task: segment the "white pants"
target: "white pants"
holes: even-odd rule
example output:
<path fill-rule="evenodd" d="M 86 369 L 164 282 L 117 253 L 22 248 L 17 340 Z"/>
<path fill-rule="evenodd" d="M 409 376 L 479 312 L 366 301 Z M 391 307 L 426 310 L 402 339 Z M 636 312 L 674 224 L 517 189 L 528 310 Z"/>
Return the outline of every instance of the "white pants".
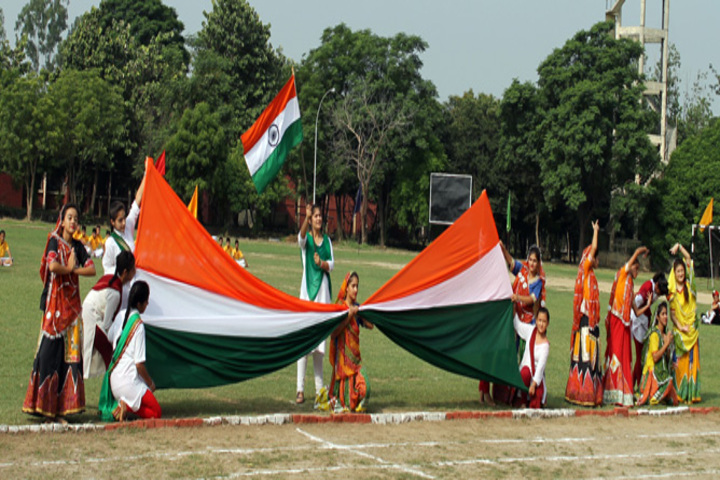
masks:
<path fill-rule="evenodd" d="M 315 394 L 317 395 L 323 387 L 323 367 L 324 353 L 315 349 L 313 352 L 301 358 L 297 362 L 297 392 L 304 392 L 304 387 L 305 375 L 308 359 L 312 355 L 313 360 L 315 387 Z"/>

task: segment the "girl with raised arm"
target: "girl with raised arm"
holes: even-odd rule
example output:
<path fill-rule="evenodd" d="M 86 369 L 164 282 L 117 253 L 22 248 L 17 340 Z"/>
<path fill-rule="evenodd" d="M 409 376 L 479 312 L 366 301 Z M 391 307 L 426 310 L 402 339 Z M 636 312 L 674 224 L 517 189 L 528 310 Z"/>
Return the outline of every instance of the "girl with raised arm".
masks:
<path fill-rule="evenodd" d="M 593 237 L 591 245 L 585 248 L 582 255 L 575 284 L 575 289 L 573 303 L 573 325 L 571 333 L 570 356 L 571 362 L 565 397 L 567 401 L 575 404 L 587 406 L 596 406 L 601 405 L 603 397 L 602 382 L 602 368 L 599 358 L 600 343 L 599 338 L 599 321 L 600 313 L 598 284 L 593 270 L 598 266 L 597 256 L 599 224 L 597 220 L 592 223 L 593 231 Z"/>
<path fill-rule="evenodd" d="M 695 403 L 701 401 L 699 376 L 700 370 L 699 337 L 698 322 L 696 316 L 696 292 L 693 260 L 685 248 L 677 242 L 670 250 L 671 255 L 677 255 L 678 251 L 682 253 L 682 259 L 675 259 L 668 281 L 668 294 L 670 305 L 670 317 L 674 325 L 677 366 L 675 373 L 675 385 L 680 401 L 686 403 Z"/>
<path fill-rule="evenodd" d="M 323 303 L 331 303 L 332 299 L 330 273 L 334 266 L 334 259 L 332 245 L 329 237 L 322 232 L 323 219 L 320 205 L 306 205 L 306 216 L 298 235 L 298 244 L 301 250 L 301 258 L 303 266 L 303 273 L 301 282 L 300 299 Z M 310 353 L 297 361 L 297 386 L 296 403 L 300 404 L 305 401 L 304 392 L 304 383 L 308 357 L 312 354 L 314 367 L 315 393 L 315 409 L 327 404 L 327 392 L 323 386 L 323 361 L 325 350 L 325 342 L 324 340 Z"/>

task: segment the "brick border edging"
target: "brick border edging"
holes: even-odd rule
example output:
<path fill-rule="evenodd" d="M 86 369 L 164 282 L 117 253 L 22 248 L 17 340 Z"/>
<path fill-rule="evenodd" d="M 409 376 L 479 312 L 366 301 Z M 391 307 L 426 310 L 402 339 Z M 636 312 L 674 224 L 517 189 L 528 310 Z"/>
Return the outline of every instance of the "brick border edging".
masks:
<path fill-rule="evenodd" d="M 204 418 L 191 418 L 140 420 L 121 423 L 99 424 L 88 423 L 84 424 L 62 424 L 58 423 L 33 425 L 0 425 L 0 433 L 45 433 L 110 431 L 122 429 L 146 429 L 176 427 L 192 427 L 226 425 L 268 425 L 326 423 L 354 423 L 387 425 L 423 421 L 435 421 L 501 418 L 523 419 L 584 417 L 588 416 L 611 417 L 662 416 L 688 414 L 694 415 L 720 412 L 720 407 L 694 407 L 682 406 L 667 408 L 663 410 L 647 409 L 633 409 L 626 407 L 616 407 L 612 410 L 591 410 L 557 409 L 538 410 L 530 409 L 491 411 L 414 412 L 397 413 L 320 415 L 310 414 L 275 414 L 255 416 L 219 416 Z"/>

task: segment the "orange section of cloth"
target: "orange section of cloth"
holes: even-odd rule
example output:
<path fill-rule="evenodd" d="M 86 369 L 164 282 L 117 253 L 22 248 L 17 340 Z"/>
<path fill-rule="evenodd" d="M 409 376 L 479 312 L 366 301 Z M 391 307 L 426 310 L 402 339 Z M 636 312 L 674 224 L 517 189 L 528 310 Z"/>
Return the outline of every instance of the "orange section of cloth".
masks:
<path fill-rule="evenodd" d="M 499 239 L 492 212 L 486 191 L 483 191 L 479 199 L 452 225 L 432 243 L 368 299 L 366 303 L 380 303 L 398 299 L 437 285 L 459 274 L 474 264 L 498 244 Z"/>
<path fill-rule="evenodd" d="M 299 312 L 329 312 L 346 310 L 341 306 L 304 301 L 280 291 L 258 279 L 241 267 L 224 251 L 190 212 L 186 206 L 150 162 L 146 167 L 146 181 L 135 251 L 137 268 L 173 280 L 263 308 Z"/>

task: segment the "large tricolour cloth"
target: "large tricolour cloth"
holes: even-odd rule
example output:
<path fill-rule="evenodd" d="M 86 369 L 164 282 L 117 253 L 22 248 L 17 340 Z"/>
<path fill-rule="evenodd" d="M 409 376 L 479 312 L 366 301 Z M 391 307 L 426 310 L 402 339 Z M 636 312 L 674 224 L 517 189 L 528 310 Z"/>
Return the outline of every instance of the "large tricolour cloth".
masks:
<path fill-rule="evenodd" d="M 258 193 L 262 193 L 271 180 L 275 177 L 282 166 L 289 151 L 302 141 L 303 136 L 300 118 L 300 112 L 293 75 L 248 131 L 242 134 L 241 139 L 244 149 L 245 160 Z"/>
<path fill-rule="evenodd" d="M 304 301 L 284 293 L 259 280 L 226 255 L 157 172 L 148 169 L 136 249 L 137 277 L 150 283 L 150 303 L 143 317 L 146 328 L 147 366 L 158 388 L 195 388 L 233 383 L 257 377 L 285 367 L 309 352 L 334 329 L 346 315 L 345 307 Z M 440 237 L 368 299 L 361 309 L 361 315 L 374 323 L 397 344 L 434 365 L 458 374 L 523 387 L 517 366 L 512 319 L 511 290 L 487 196 L 483 196 Z"/>

